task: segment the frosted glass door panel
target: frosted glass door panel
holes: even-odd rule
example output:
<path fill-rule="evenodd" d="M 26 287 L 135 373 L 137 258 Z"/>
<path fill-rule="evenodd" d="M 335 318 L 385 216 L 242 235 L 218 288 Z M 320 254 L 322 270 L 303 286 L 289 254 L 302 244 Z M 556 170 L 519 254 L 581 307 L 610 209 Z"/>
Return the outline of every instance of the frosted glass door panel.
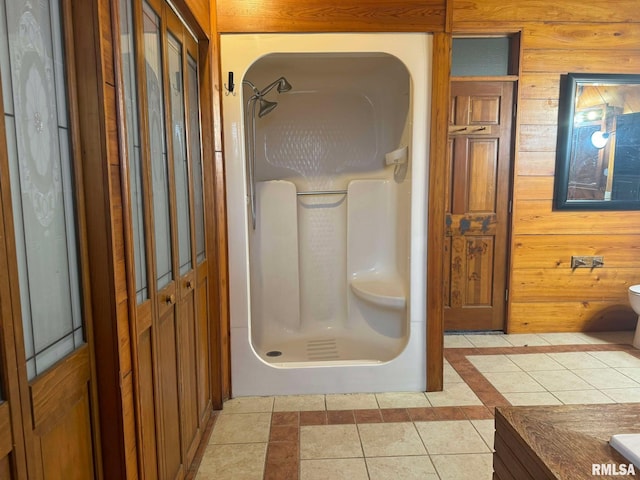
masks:
<path fill-rule="evenodd" d="M 127 135 L 126 139 L 130 169 L 129 174 L 130 195 L 132 204 L 131 209 L 136 285 L 136 300 L 139 305 L 149 298 L 148 284 L 147 280 L 144 220 L 144 195 L 142 185 L 141 149 L 138 118 L 138 104 L 137 81 L 135 63 L 134 30 L 132 0 L 120 0 L 120 27 L 123 77 L 127 127 L 126 131 Z"/>
<path fill-rule="evenodd" d="M 149 138 L 151 158 L 155 242 L 157 287 L 160 291 L 173 280 L 169 199 L 169 192 L 166 139 L 165 134 L 162 66 L 161 57 L 160 18 L 149 5 L 146 1 L 143 6 L 143 22 L 145 44 L 146 76 L 148 106 Z"/>
<path fill-rule="evenodd" d="M 67 88 L 64 72 L 64 48 L 59 2 L 55 0 L 34 2 L 23 0 L 0 0 L 0 69 L 2 80 L 17 256 L 22 317 L 28 377 L 35 377 L 84 343 L 76 225 L 73 177 L 73 161 L 71 153 L 67 106 Z"/>
<path fill-rule="evenodd" d="M 194 185 L 194 205 L 196 248 L 196 262 L 199 264 L 206 259 L 205 246 L 204 219 L 203 188 L 200 129 L 199 102 L 198 80 L 197 73 L 197 63 L 189 54 L 188 59 L 188 72 L 189 124 L 189 143 Z"/>
<path fill-rule="evenodd" d="M 178 244 L 180 276 L 192 269 L 191 244 L 189 188 L 189 174 L 187 162 L 184 101 L 184 90 L 182 86 L 183 72 L 183 66 L 182 44 L 172 35 L 168 33 L 168 52 L 169 78 L 171 97 L 171 115 L 173 142 L 173 152 L 176 198 L 176 205 L 178 236 Z"/>

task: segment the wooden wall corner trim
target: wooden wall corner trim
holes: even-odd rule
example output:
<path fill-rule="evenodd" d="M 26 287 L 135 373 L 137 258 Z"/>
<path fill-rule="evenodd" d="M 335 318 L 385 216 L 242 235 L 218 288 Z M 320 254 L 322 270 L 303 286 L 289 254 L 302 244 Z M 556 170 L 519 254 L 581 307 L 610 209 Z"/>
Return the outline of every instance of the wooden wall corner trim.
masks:
<path fill-rule="evenodd" d="M 451 33 L 436 33 L 433 38 L 433 51 L 431 109 L 431 135 L 430 142 L 428 218 L 427 259 L 428 272 L 427 295 L 427 391 L 438 391 L 443 389 L 443 355 L 444 327 L 442 290 L 443 280 L 443 259 L 445 220 L 445 186 L 442 179 L 446 178 L 447 135 L 449 94 L 450 90 L 451 51 L 452 39 Z"/>

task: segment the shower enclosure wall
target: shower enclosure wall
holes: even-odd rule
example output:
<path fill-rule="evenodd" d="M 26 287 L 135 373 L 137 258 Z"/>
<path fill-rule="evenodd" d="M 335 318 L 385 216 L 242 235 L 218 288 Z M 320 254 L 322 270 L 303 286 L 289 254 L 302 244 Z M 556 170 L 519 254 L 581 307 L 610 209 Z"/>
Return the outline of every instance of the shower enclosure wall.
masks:
<path fill-rule="evenodd" d="M 236 85 L 223 98 L 229 233 L 232 380 L 232 396 L 257 395 L 425 390 L 426 195 L 430 37 L 422 34 L 323 34 L 319 35 L 222 35 L 221 46 L 223 76 Z"/>

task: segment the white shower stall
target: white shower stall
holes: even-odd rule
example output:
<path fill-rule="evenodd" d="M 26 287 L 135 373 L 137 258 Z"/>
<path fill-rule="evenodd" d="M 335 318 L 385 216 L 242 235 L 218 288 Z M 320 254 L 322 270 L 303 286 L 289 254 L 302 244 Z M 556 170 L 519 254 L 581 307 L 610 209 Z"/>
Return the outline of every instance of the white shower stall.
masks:
<path fill-rule="evenodd" d="M 223 35 L 221 39 L 222 73 L 226 81 L 223 104 L 229 243 L 232 382 L 232 396 L 425 390 L 426 380 L 426 227 L 431 37 L 424 34 L 286 34 L 278 35 Z"/>

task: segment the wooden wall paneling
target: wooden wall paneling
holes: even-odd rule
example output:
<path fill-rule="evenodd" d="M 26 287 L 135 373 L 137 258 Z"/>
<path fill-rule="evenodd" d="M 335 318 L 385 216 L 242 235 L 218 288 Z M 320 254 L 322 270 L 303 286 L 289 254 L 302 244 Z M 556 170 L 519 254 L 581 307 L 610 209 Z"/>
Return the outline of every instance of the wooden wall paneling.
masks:
<path fill-rule="evenodd" d="M 565 73 L 570 72 L 593 73 L 601 73 L 605 72 L 625 74 L 633 74 L 638 72 L 638 65 L 640 65 L 640 49 L 632 50 L 617 49 L 603 50 L 599 51 L 581 48 L 577 46 L 568 51 L 563 49 L 525 50 L 522 58 L 523 70 L 529 72 Z"/>
<path fill-rule="evenodd" d="M 557 101 L 559 96 L 559 83 L 560 77 L 555 75 L 550 75 L 546 73 L 529 73 L 525 72 L 520 75 L 519 81 L 520 93 L 521 99 L 545 99 Z"/>
<path fill-rule="evenodd" d="M 640 31 L 634 23 L 546 23 L 529 23 L 523 37 L 528 49 L 554 50 L 560 48 L 572 50 L 578 43 L 581 49 L 598 50 L 609 50 L 613 49 L 632 50 L 637 49 L 640 44 Z"/>
<path fill-rule="evenodd" d="M 521 0 L 516 3 L 505 4 L 504 0 L 452 0 L 454 5 L 454 28 L 459 23 L 469 23 L 493 21 L 498 29 L 502 22 L 548 22 L 553 20 L 566 22 L 595 23 L 623 23 L 640 22 L 640 13 L 635 0 L 617 0 L 613 2 L 597 4 L 586 4 L 580 0 L 564 0 L 560 2 L 551 2 L 547 0 Z"/>
<path fill-rule="evenodd" d="M 512 284 L 515 288 L 511 294 L 512 302 L 560 302 L 576 300 L 586 301 L 593 300 L 605 301 L 606 300 L 617 303 L 626 303 L 628 286 L 632 285 L 637 279 L 637 270 L 632 268 L 619 268 L 615 269 L 599 268 L 592 269 L 586 268 L 578 268 L 574 270 L 567 267 L 562 269 L 556 268 L 547 269 L 541 268 L 515 269 L 512 272 Z M 562 288 L 550 288 L 551 285 L 562 285 Z"/>
<path fill-rule="evenodd" d="M 512 253 L 514 268 L 521 269 L 529 268 L 562 269 L 569 273 L 572 255 L 596 255 L 604 257 L 604 267 L 593 272 L 610 269 L 628 268 L 640 270 L 640 233 L 610 235 L 612 234 L 590 235 L 561 234 L 547 235 L 514 235 L 514 247 Z"/>
<path fill-rule="evenodd" d="M 514 208 L 514 223 L 517 227 L 516 234 L 540 235 L 545 234 L 574 234 L 579 235 L 602 234 L 631 234 L 638 233 L 640 222 L 640 212 L 636 211 L 618 212 L 613 211 L 603 212 L 577 211 L 553 211 L 551 201 L 547 200 L 521 200 L 517 199 Z"/>
<path fill-rule="evenodd" d="M 519 119 L 522 124 L 549 125 L 557 126 L 558 118 L 558 101 L 556 98 L 552 99 L 535 99 L 523 98 L 519 103 L 520 115 Z"/>
<path fill-rule="evenodd" d="M 513 302 L 511 307 L 512 311 L 512 318 L 510 324 L 511 331 L 522 333 L 574 332 L 587 331 L 614 331 L 633 330 L 637 322 L 637 317 L 629 305 L 623 301 L 616 302 L 592 300 L 586 301 L 574 301 L 560 302 Z"/>
<path fill-rule="evenodd" d="M 514 186 L 518 193 L 519 200 L 553 200 L 554 178 L 553 176 L 516 176 Z"/>
<path fill-rule="evenodd" d="M 214 292 L 218 303 L 219 329 L 211 329 L 211 343 L 214 348 L 218 347 L 218 353 L 212 352 L 212 387 L 214 408 L 222 409 L 222 400 L 230 398 L 232 381 L 231 376 L 230 351 L 230 326 L 228 286 L 229 273 L 228 260 L 228 241 L 226 225 L 226 194 L 223 152 L 215 152 L 215 159 L 211 166 L 213 180 L 209 194 L 215 205 L 215 216 L 208 215 L 208 219 L 212 225 L 208 227 L 208 231 L 215 234 L 211 242 L 216 261 L 209 264 L 216 266 L 210 278 L 214 279 L 213 285 L 217 286 Z M 221 377 L 217 381 L 221 383 L 218 388 L 214 376 L 218 371 Z"/>
<path fill-rule="evenodd" d="M 427 391 L 440 391 L 443 387 L 443 361 L 444 317 L 442 288 L 444 284 L 443 255 L 445 248 L 445 197 L 447 190 L 446 180 L 448 176 L 448 157 L 447 153 L 448 139 L 447 131 L 449 120 L 451 54 L 452 36 L 448 33 L 436 33 L 433 37 L 433 48 L 431 121 L 429 177 L 427 260 L 428 272 L 427 293 Z"/>
<path fill-rule="evenodd" d="M 517 154 L 517 158 L 515 175 L 519 175 L 524 176 L 529 175 L 533 176 L 537 175 L 546 176 L 553 176 L 555 171 L 555 162 L 556 164 L 555 152 L 548 152 L 522 151 L 522 150 Z"/>
<path fill-rule="evenodd" d="M 445 27 L 446 2 L 442 0 L 368 0 L 347 2 L 340 0 L 321 1 L 317 0 L 278 0 L 270 2 L 264 2 L 260 0 L 217 0 L 217 30 L 222 33 L 259 32 L 360 32 L 364 31 L 431 32 L 443 32 Z"/>

